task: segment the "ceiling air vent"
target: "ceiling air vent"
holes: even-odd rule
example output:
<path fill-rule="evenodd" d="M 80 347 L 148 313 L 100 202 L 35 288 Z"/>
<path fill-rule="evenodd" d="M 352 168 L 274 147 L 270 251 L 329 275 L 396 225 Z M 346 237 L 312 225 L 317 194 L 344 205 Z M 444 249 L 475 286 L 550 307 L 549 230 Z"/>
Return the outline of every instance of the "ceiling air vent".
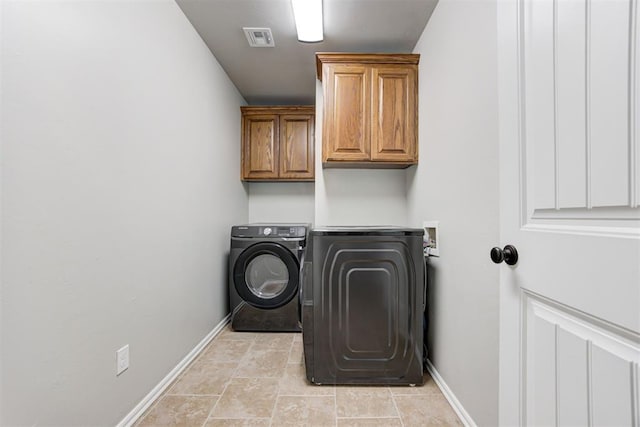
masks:
<path fill-rule="evenodd" d="M 275 46 L 271 31 L 269 28 L 255 28 L 243 27 L 243 30 L 251 47 L 273 47 Z"/>

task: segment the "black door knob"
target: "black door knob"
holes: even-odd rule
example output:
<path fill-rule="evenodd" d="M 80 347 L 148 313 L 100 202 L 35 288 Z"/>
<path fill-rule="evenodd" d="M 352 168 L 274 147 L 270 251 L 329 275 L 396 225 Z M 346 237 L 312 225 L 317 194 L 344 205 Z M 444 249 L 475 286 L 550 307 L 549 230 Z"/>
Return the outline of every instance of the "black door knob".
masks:
<path fill-rule="evenodd" d="M 515 265 L 518 260 L 518 253 L 515 247 L 511 245 L 506 245 L 503 249 L 496 247 L 492 248 L 490 254 L 492 261 L 497 264 L 501 263 L 503 261 L 508 265 Z"/>

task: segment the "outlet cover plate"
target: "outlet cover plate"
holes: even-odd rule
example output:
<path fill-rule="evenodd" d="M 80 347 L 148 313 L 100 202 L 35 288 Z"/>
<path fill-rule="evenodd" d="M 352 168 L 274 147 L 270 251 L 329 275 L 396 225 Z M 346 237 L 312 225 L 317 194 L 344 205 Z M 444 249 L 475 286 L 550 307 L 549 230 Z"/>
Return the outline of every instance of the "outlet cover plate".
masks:
<path fill-rule="evenodd" d="M 126 370 L 128 369 L 129 365 L 129 345 L 125 345 L 116 352 L 116 359 L 117 367 L 116 376 L 118 376 Z"/>

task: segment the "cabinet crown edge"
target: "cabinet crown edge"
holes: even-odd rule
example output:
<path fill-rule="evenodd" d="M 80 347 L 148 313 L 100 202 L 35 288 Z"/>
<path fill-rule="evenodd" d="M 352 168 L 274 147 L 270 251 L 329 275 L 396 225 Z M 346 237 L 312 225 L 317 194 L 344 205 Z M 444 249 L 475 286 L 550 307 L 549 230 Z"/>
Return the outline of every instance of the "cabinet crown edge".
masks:
<path fill-rule="evenodd" d="M 322 82 L 322 63 L 348 63 L 371 64 L 402 64 L 419 65 L 420 54 L 379 53 L 351 53 L 317 52 L 316 56 L 317 78 Z"/>
<path fill-rule="evenodd" d="M 273 106 L 269 106 L 265 105 L 263 106 L 242 106 L 240 107 L 242 115 L 261 114 L 293 114 L 297 113 L 304 114 L 315 114 L 315 105 L 311 105 Z"/>

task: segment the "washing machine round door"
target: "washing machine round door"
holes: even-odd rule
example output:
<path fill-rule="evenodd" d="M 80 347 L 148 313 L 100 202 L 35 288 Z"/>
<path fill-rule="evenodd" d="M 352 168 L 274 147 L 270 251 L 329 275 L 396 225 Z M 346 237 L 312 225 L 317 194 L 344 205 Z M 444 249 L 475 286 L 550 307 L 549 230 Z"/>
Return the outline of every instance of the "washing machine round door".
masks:
<path fill-rule="evenodd" d="M 288 303 L 298 293 L 299 277 L 299 264 L 293 253 L 282 245 L 271 242 L 260 242 L 244 250 L 236 260 L 233 273 L 235 289 L 243 300 L 256 307 L 266 309 L 275 309 Z"/>

